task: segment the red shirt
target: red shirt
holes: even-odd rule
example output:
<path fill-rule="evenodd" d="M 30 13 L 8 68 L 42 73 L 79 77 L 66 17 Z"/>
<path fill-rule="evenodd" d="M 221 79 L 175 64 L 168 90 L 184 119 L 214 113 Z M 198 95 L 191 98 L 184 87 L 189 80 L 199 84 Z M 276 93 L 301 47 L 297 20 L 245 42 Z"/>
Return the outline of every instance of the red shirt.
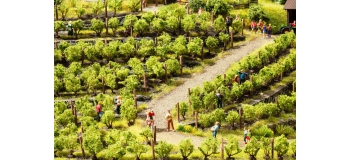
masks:
<path fill-rule="evenodd" d="M 256 22 L 252 22 L 251 27 L 256 27 L 257 26 Z"/>
<path fill-rule="evenodd" d="M 263 26 L 262 22 L 259 22 L 258 25 L 260 27 L 262 27 Z"/>
<path fill-rule="evenodd" d="M 153 117 L 155 115 L 154 112 L 148 112 L 148 116 L 151 117 Z"/>
<path fill-rule="evenodd" d="M 98 105 L 96 107 L 96 111 L 98 114 L 101 110 L 101 107 L 102 106 Z"/>
<path fill-rule="evenodd" d="M 296 25 L 296 23 L 291 23 L 291 26 L 295 27 Z"/>

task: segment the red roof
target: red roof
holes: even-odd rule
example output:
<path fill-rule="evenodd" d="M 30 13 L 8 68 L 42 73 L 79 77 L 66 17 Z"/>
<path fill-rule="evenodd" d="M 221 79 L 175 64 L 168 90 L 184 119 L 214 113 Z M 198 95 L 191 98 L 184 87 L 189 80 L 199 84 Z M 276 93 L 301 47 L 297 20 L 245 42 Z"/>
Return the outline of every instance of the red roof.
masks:
<path fill-rule="evenodd" d="M 296 0 L 287 0 L 284 6 L 284 9 L 296 9 Z"/>

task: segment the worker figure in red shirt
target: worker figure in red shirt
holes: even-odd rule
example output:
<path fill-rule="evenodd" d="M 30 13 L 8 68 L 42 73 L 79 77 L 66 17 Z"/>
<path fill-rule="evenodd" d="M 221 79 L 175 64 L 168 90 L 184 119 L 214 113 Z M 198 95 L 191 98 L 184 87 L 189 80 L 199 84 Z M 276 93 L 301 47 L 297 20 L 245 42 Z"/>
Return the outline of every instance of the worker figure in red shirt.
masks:
<path fill-rule="evenodd" d="M 251 32 L 255 31 L 256 34 L 257 28 L 257 23 L 253 20 L 251 24 Z"/>
<path fill-rule="evenodd" d="M 295 19 L 293 23 L 291 23 L 291 27 L 296 27 L 296 21 Z"/>
<path fill-rule="evenodd" d="M 154 124 L 154 120 L 155 114 L 153 111 L 153 109 L 151 110 L 150 108 L 147 113 L 147 117 L 150 121 L 153 125 Z"/>
<path fill-rule="evenodd" d="M 97 121 L 101 121 L 100 120 L 102 116 L 102 111 L 101 102 L 98 102 L 98 106 L 97 104 L 95 108 L 96 108 L 97 117 Z"/>
<path fill-rule="evenodd" d="M 258 34 L 262 34 L 263 28 L 263 24 L 261 19 L 260 19 L 257 25 L 258 29 L 260 33 Z"/>

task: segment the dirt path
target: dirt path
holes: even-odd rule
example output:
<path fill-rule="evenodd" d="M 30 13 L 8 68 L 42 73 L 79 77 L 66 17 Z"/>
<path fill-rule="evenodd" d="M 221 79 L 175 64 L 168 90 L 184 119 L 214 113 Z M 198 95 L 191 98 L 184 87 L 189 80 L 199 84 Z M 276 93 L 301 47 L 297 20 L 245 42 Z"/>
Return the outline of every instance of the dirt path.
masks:
<path fill-rule="evenodd" d="M 204 81 L 210 81 L 216 77 L 216 75 L 223 75 L 232 63 L 237 62 L 250 53 L 261 46 L 268 42 L 271 42 L 277 36 L 272 36 L 272 39 L 263 39 L 261 36 L 252 41 L 243 43 L 242 45 L 235 49 L 228 50 L 229 54 L 217 61 L 214 65 L 205 67 L 203 73 L 199 74 L 194 74 L 189 78 L 184 78 L 185 82 L 181 85 L 167 94 L 162 97 L 158 99 L 147 102 L 149 108 L 153 108 L 156 117 L 155 120 L 155 125 L 160 129 L 165 129 L 166 127 L 165 121 L 164 117 L 167 111 L 173 109 L 176 103 L 184 101 L 188 99 L 187 94 L 188 88 L 193 88 L 197 86 L 201 87 Z"/>

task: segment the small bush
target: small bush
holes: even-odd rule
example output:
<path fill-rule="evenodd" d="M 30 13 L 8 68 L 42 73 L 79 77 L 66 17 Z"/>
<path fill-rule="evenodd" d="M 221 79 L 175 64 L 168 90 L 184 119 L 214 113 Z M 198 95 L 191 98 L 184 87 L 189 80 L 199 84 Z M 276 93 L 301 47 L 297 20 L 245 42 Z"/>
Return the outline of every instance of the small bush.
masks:
<path fill-rule="evenodd" d="M 258 139 L 259 141 L 261 137 L 272 137 L 274 133 L 274 132 L 265 125 L 255 130 L 252 130 L 252 135 Z"/>
<path fill-rule="evenodd" d="M 277 125 L 276 130 L 277 134 L 280 135 L 284 134 L 284 135 L 288 136 L 290 134 L 294 133 L 294 129 L 290 126 L 286 125 Z"/>

